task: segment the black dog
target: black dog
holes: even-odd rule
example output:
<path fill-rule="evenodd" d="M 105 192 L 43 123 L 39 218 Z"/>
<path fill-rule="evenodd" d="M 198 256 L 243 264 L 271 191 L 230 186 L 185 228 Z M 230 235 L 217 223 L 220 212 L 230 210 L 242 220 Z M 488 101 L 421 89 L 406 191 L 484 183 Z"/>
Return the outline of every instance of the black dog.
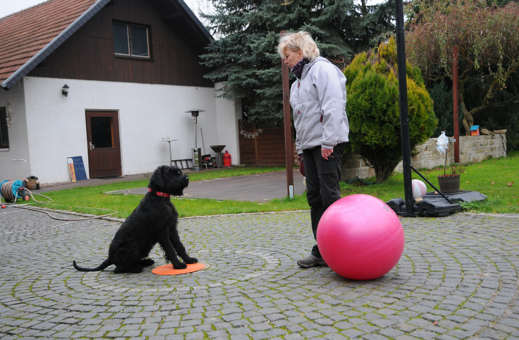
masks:
<path fill-rule="evenodd" d="M 197 263 L 197 259 L 189 257 L 179 237 L 177 229 L 178 214 L 170 200 L 170 195 L 183 195 L 183 189 L 188 186 L 189 178 L 178 167 L 160 166 L 153 173 L 148 186 L 149 190 L 138 206 L 120 227 L 110 245 L 108 258 L 96 268 L 81 268 L 73 261 L 74 267 L 80 271 L 97 271 L 102 270 L 113 264 L 117 266 L 113 273 L 140 273 L 144 267 L 153 265 L 154 261 L 146 257 L 154 246 L 159 243 L 165 253 L 166 260 L 172 263 L 175 269 L 186 269 L 186 264 Z M 179 261 L 177 254 L 182 258 L 185 263 Z"/>

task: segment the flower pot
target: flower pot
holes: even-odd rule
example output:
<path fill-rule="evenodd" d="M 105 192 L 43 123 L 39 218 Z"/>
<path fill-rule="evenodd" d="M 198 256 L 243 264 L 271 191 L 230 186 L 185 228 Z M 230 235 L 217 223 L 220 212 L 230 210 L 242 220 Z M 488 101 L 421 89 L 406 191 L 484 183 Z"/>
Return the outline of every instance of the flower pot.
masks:
<path fill-rule="evenodd" d="M 448 175 L 444 176 L 437 176 L 438 180 L 439 186 L 440 191 L 445 194 L 454 193 L 458 193 L 460 190 L 460 175 Z"/>

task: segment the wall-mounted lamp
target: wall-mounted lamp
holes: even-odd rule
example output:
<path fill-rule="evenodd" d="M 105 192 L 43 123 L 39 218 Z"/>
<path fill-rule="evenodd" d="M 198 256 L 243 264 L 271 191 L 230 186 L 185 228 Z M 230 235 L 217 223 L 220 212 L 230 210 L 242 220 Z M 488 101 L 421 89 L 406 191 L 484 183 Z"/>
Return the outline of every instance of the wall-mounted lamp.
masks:
<path fill-rule="evenodd" d="M 66 97 L 68 97 L 69 87 L 66 83 L 62 88 L 62 94 Z"/>

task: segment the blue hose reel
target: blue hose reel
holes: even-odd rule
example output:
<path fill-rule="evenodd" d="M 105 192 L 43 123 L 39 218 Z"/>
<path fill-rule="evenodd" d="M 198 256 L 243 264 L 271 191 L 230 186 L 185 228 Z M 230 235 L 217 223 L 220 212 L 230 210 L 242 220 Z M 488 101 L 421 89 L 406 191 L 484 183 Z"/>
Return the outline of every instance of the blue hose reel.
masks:
<path fill-rule="evenodd" d="M 24 188 L 23 182 L 19 180 L 12 181 L 6 180 L 4 180 L 4 181 L 0 183 L 0 196 L 4 198 L 6 202 L 14 202 L 16 198 L 20 197 L 22 196 L 18 193 Z"/>

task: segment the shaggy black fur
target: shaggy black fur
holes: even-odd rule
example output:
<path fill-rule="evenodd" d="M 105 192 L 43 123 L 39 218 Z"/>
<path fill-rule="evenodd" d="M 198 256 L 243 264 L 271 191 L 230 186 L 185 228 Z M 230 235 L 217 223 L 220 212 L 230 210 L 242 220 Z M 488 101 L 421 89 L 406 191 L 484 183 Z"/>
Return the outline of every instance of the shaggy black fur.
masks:
<path fill-rule="evenodd" d="M 189 264 L 199 262 L 196 258 L 189 257 L 179 237 L 177 229 L 178 214 L 169 197 L 162 197 L 154 193 L 160 192 L 172 195 L 183 195 L 183 189 L 188 186 L 189 178 L 178 167 L 160 166 L 153 172 L 148 187 L 153 191 L 147 193 L 138 206 L 120 227 L 110 245 L 108 258 L 102 264 L 95 268 L 81 268 L 73 261 L 74 267 L 80 271 L 97 271 L 102 270 L 113 264 L 117 266 L 113 273 L 140 273 L 144 267 L 153 265 L 154 261 L 146 258 L 151 250 L 157 243 L 161 246 L 165 253 L 166 260 L 172 263 L 175 269 L 184 269 Z M 185 263 L 179 261 L 177 254 L 182 258 Z"/>

